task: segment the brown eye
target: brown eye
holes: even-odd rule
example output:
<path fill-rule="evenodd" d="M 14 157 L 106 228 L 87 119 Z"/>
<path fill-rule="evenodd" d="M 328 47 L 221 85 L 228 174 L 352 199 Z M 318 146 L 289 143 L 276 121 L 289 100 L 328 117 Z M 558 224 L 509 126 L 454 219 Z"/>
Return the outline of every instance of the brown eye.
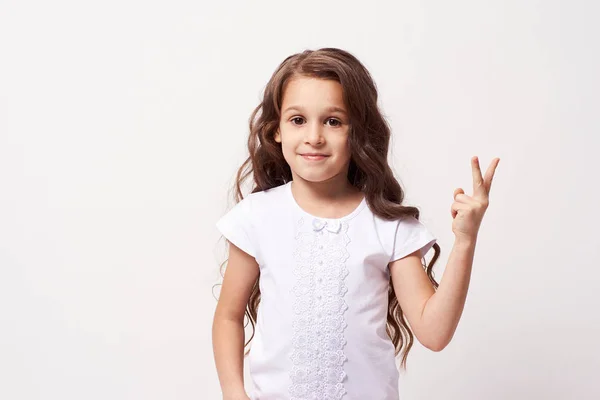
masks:
<path fill-rule="evenodd" d="M 341 126 L 342 122 L 338 120 L 333 118 L 329 118 L 331 119 L 328 119 L 328 121 L 333 121 L 337 124 L 336 125 L 332 125 L 332 126 L 337 127 Z"/>
<path fill-rule="evenodd" d="M 291 119 L 292 122 L 296 120 L 302 120 L 302 118 L 300 117 L 295 117 Z M 295 123 L 293 123 L 296 125 L 299 125 Z"/>

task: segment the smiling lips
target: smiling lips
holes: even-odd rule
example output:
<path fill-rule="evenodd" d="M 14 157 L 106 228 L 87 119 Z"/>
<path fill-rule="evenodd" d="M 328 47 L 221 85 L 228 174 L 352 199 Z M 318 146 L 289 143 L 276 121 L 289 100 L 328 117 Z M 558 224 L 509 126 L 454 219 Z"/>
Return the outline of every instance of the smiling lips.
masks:
<path fill-rule="evenodd" d="M 322 160 L 328 157 L 329 156 L 321 153 L 304 153 L 300 155 L 306 160 L 313 161 L 317 161 Z"/>

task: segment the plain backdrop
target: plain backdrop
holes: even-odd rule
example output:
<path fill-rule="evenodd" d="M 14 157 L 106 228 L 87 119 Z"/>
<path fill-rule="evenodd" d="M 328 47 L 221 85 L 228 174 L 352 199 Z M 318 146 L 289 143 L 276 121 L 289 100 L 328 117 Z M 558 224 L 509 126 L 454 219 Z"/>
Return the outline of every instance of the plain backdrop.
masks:
<path fill-rule="evenodd" d="M 598 167 L 600 68 L 598 2 L 588 1 L 295 1 L 39 1 L 0 1 L 0 399 L 108 400 L 220 399 L 220 390 L 213 359 L 210 329 L 216 301 L 212 293 L 226 249 L 214 223 L 233 203 L 229 193 L 237 169 L 245 158 L 249 117 L 273 71 L 286 56 L 308 49 L 338 47 L 350 51 L 369 68 L 378 86 L 381 106 L 394 132 L 390 160 L 406 192 L 406 204 L 420 207 L 422 220 L 437 237 L 442 250 L 435 272 L 441 278 L 453 242 L 450 208 L 455 187 L 472 194 L 470 156 L 479 155 L 483 172 L 495 156 L 501 159 L 491 191 L 490 205 L 480 230 L 467 304 L 453 341 L 439 354 L 415 344 L 399 383 L 402 400 L 600 399 L 600 347 Z"/>

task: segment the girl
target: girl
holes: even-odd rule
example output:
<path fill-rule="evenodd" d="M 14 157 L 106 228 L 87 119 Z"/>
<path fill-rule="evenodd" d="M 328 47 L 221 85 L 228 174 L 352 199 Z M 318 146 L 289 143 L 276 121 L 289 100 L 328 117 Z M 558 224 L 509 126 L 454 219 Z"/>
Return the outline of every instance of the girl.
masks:
<path fill-rule="evenodd" d="M 472 158 L 474 196 L 467 196 L 462 189 L 455 190 L 451 212 L 455 243 L 439 288 L 431 270 L 441 251 L 436 239 L 420 221 L 418 208 L 402 205 L 404 194 L 387 161 L 390 129 L 377 107 L 377 88 L 366 68 L 350 53 L 333 47 L 291 55 L 277 69 L 265 88 L 263 100 L 250 117 L 249 157 L 239 169 L 236 181 L 236 205 L 215 224 L 229 244 L 228 262 L 213 323 L 213 344 L 216 366 L 224 399 L 280 400 L 285 399 L 398 400 L 398 371 L 394 357 L 403 349 L 402 368 L 415 337 L 430 350 L 441 351 L 452 338 L 460 318 L 467 293 L 478 229 L 487 208 L 491 183 L 499 158 L 494 159 L 483 179 L 476 156 Z M 243 370 L 245 313 L 254 327 L 248 368 L 255 388 L 250 397 L 244 390 Z M 239 185 L 252 173 L 254 182 L 251 193 L 244 198 Z M 432 247 L 435 254 L 428 265 L 423 258 Z"/>

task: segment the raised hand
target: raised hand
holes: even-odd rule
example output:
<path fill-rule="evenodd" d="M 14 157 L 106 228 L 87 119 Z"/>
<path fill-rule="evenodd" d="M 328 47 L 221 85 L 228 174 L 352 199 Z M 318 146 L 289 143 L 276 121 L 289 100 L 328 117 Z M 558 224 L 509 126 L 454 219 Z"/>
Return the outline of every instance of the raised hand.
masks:
<path fill-rule="evenodd" d="M 471 158 L 473 181 L 473 196 L 467 196 L 462 188 L 455 189 L 454 194 L 454 201 L 451 207 L 451 212 L 453 220 L 452 229 L 457 240 L 476 241 L 477 236 L 482 219 L 489 205 L 489 195 L 494 174 L 500 159 L 496 158 L 493 160 L 487 170 L 484 178 L 481 173 L 478 157 L 476 156 Z"/>

